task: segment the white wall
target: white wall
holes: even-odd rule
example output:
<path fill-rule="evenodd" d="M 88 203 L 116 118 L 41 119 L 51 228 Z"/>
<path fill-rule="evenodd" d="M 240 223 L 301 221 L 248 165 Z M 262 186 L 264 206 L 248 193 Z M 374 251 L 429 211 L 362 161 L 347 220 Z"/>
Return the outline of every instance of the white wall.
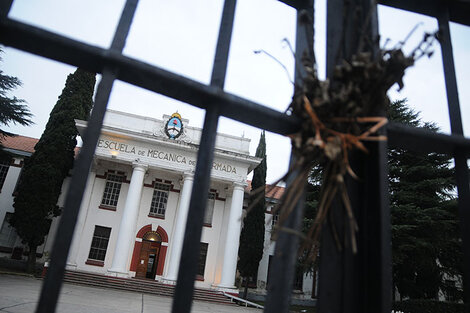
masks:
<path fill-rule="evenodd" d="M 96 177 L 88 181 L 86 195 L 89 191 L 89 201 L 83 204 L 79 219 L 83 219 L 82 231 L 80 237 L 75 236 L 73 246 L 77 246 L 76 259 L 76 269 L 81 270 L 106 274 L 111 265 L 123 210 L 129 184 L 123 182 L 117 206 L 116 211 L 103 210 L 99 208 L 106 183 L 106 179 Z M 198 281 L 196 286 L 209 287 L 219 280 L 223 259 L 220 255 L 223 255 L 224 244 L 226 236 L 226 227 L 222 226 L 230 208 L 230 199 L 226 191 L 227 183 L 216 183 L 210 188 L 217 190 L 218 197 L 227 201 L 215 200 L 211 227 L 203 227 L 201 242 L 209 243 L 205 270 L 204 281 Z M 173 245 L 172 236 L 176 221 L 176 213 L 179 203 L 180 193 L 170 191 L 164 219 L 148 216 L 154 188 L 144 186 L 142 194 L 135 235 L 144 226 L 151 224 L 154 231 L 160 225 L 167 233 L 169 238 L 163 275 L 156 278 L 164 278 L 168 269 L 169 259 Z M 84 264 L 87 260 L 95 225 L 103 226 L 112 228 L 109 242 L 103 267 Z M 182 176 L 175 174 L 150 168 L 145 177 L 144 184 L 151 184 L 156 178 L 171 181 L 175 189 L 181 190 L 180 180 Z M 98 176 L 103 175 L 109 167 L 113 166 L 115 171 L 124 171 L 128 180 L 131 176 L 131 166 L 103 162 L 95 171 Z M 128 253 L 128 266 L 130 265 L 134 247 L 132 244 Z M 74 262 L 69 259 L 69 264 Z"/>
<path fill-rule="evenodd" d="M 272 214 L 268 212 L 271 212 L 275 204 L 273 203 L 267 203 L 267 209 L 267 213 L 265 213 L 265 235 L 263 255 L 261 260 L 259 264 L 257 280 L 257 292 L 261 293 L 265 293 L 267 285 L 267 280 L 269 264 L 269 257 L 274 255 L 275 249 L 275 241 L 271 241 L 272 225 Z M 309 273 L 305 273 L 303 277 L 302 294 L 294 294 L 294 296 L 302 298 L 310 298 L 311 296 L 313 284 L 313 274 Z"/>
<path fill-rule="evenodd" d="M 14 198 L 13 193 L 17 183 L 20 174 L 22 169 L 20 166 L 20 162 L 24 161 L 22 157 L 14 157 L 12 161 L 13 161 L 16 166 L 10 165 L 2 188 L 0 192 L 0 227 L 2 226 L 6 216 L 6 212 L 14 213 L 13 202 Z M 22 246 L 21 240 L 18 236 L 13 246 Z M 0 256 L 11 257 L 11 252 L 4 253 L 0 252 Z"/>
<path fill-rule="evenodd" d="M 116 210 L 99 209 L 106 183 L 106 178 L 102 178 L 108 170 L 125 172 L 127 181 L 132 179 L 132 163 L 137 158 L 149 167 L 144 179 L 144 184 L 151 185 L 156 178 L 172 182 L 174 189 L 181 190 L 180 180 L 184 171 L 194 171 L 197 155 L 197 147 L 202 129 L 187 126 L 188 120 L 184 119 L 186 141 L 172 140 L 160 134 L 166 121 L 108 110 L 102 132 L 101 141 L 108 140 L 125 145 L 126 148 L 107 147 L 102 143 L 95 152 L 95 159 L 88 179 L 77 222 L 67 264 L 68 268 L 105 274 L 111 266 L 129 186 L 127 182 L 122 183 Z M 201 241 L 208 244 L 204 281 L 197 282 L 197 286 L 208 287 L 220 282 L 227 232 L 227 224 L 231 206 L 232 182 L 244 183 L 250 169 L 257 165 L 261 160 L 249 155 L 250 139 L 228 135 L 218 134 L 214 159 L 211 172 L 211 189 L 217 190 L 218 198 L 214 202 L 214 208 L 211 227 L 203 227 Z M 149 217 L 150 206 L 153 194 L 153 187 L 143 186 L 135 230 L 135 236 L 142 227 L 151 224 L 154 231 L 161 226 L 168 235 L 168 248 L 162 276 L 157 278 L 164 278 L 167 272 L 173 245 L 172 238 L 176 220 L 176 213 L 180 200 L 180 192 L 170 191 L 164 218 Z M 94 231 L 96 225 L 112 228 L 103 266 L 86 265 Z M 4 220 L 5 212 L 13 212 L 13 197 L 11 196 L 21 168 L 10 167 L 3 190 L 0 194 L 0 222 Z M 55 219 L 44 247 L 39 247 L 47 252 L 51 251 L 56 234 L 59 219 Z M 58 204 L 63 207 L 70 178 L 66 178 Z M 178 157 L 163 158 L 151 152 L 157 150 L 163 153 L 172 154 Z M 129 246 L 127 267 L 130 266 L 134 245 Z M 86 122 L 77 121 L 77 127 L 81 132 L 86 126 Z M 185 162 L 180 161 L 185 158 Z"/>

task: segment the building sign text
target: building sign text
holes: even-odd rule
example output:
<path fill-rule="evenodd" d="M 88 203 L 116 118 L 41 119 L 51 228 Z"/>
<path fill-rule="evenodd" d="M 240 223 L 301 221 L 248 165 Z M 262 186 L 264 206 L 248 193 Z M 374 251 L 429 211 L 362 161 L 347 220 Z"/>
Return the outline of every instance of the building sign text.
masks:
<path fill-rule="evenodd" d="M 169 152 L 160 150 L 137 147 L 132 145 L 111 140 L 101 139 L 98 142 L 98 148 L 110 149 L 112 154 L 123 153 L 163 160 L 180 164 L 187 164 L 191 166 L 195 166 L 196 161 L 190 159 L 186 156 L 176 153 Z M 237 172 L 236 167 L 229 164 L 214 161 L 212 165 L 212 169 L 219 171 L 236 174 Z"/>

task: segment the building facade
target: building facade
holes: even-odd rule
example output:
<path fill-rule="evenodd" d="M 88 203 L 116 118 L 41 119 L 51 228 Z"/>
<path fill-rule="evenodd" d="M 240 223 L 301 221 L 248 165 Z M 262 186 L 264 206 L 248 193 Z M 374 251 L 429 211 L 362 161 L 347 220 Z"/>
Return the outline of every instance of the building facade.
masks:
<path fill-rule="evenodd" d="M 146 278 L 171 284 L 176 281 L 192 186 L 198 182 L 193 180 L 201 129 L 189 126 L 189 121 L 176 113 L 157 119 L 109 110 L 106 116 L 85 191 L 67 263 L 67 269 L 99 273 L 112 276 Z M 249 189 L 247 185 L 247 176 L 262 160 L 249 155 L 250 139 L 223 134 L 218 134 L 211 174 L 211 185 L 208 197 L 200 246 L 200 256 L 196 286 L 205 288 L 234 289 L 244 195 Z M 0 195 L 0 251 L 4 256 L 11 255 L 14 248 L 21 245 L 21 241 L 8 223 L 8 217 L 13 211 L 13 196 L 16 183 L 20 175 L 23 159 L 31 154 L 37 139 L 18 136 L 6 139 L 4 146 L 14 156 L 0 168 L 0 182 L 4 182 Z M 270 259 L 274 251 L 274 244 L 271 240 L 271 228 L 274 223 L 271 210 L 279 199 L 283 188 L 276 187 L 268 196 L 268 207 L 266 213 L 266 228 L 265 251 L 255 285 L 262 291 L 266 286 Z M 37 250 L 45 260 L 51 248 L 58 221 L 52 223 L 51 229 L 44 245 Z M 63 204 L 69 180 L 64 181 L 63 192 L 59 200 L 59 207 Z M 86 122 L 77 120 L 76 124 L 80 134 L 86 129 Z M 311 283 L 303 283 L 307 292 Z"/>
<path fill-rule="evenodd" d="M 253 281 L 249 286 L 253 288 L 252 292 L 261 296 L 265 296 L 267 286 L 269 282 L 270 267 L 274 255 L 276 243 L 274 236 L 273 238 L 274 227 L 277 225 L 279 214 L 276 210 L 276 208 L 284 192 L 285 187 L 266 185 L 266 192 L 265 230 L 264 247 L 262 259 L 260 261 L 256 281 Z M 307 271 L 300 267 L 295 272 L 292 302 L 296 304 L 307 304 L 302 300 L 309 300 L 317 296 L 316 288 L 318 280 L 317 272 Z M 253 297 L 253 300 L 261 300 L 262 298 Z M 251 186 L 249 181 L 247 192 L 248 193 Z"/>
<path fill-rule="evenodd" d="M 177 276 L 192 187 L 199 182 L 193 180 L 201 129 L 192 127 L 177 113 L 159 120 L 115 111 L 108 111 L 95 154 L 95 160 L 89 178 L 68 261 L 68 268 L 125 277 L 138 277 L 154 279 L 167 283 L 175 283 Z M 200 248 L 201 252 L 197 276 L 197 285 L 205 287 L 230 288 L 234 287 L 244 191 L 247 175 L 261 161 L 249 155 L 250 139 L 228 135 L 218 134 L 209 191 Z M 76 121 L 77 127 L 81 133 L 87 127 L 84 121 Z"/>
<path fill-rule="evenodd" d="M 2 141 L 3 148 L 8 154 L 3 157 L 0 161 L 0 255 L 21 259 L 23 252 L 23 248 L 21 241 L 18 237 L 14 228 L 10 226 L 8 222 L 14 211 L 13 206 L 13 202 L 18 180 L 20 176 L 24 162 L 24 159 L 29 157 L 34 151 L 34 147 L 38 140 L 34 138 L 20 136 L 15 137 L 5 137 Z M 44 245 L 37 248 L 41 255 L 44 250 Z M 17 248 L 14 253 L 15 246 Z"/>

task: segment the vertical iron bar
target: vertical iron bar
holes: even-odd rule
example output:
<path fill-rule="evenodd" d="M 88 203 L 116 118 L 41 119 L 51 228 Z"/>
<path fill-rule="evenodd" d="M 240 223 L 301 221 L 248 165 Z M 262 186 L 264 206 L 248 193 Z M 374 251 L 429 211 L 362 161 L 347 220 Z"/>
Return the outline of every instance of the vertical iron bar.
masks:
<path fill-rule="evenodd" d="M 456 180 L 458 195 L 458 209 L 460 221 L 460 228 L 462 240 L 462 246 L 464 258 L 463 265 L 463 282 L 464 302 L 470 306 L 470 226 L 470 180 L 469 169 L 465 155 L 465 153 L 460 150 L 458 148 L 454 154 L 456 178 Z"/>
<path fill-rule="evenodd" d="M 211 85 L 224 89 L 225 77 L 227 68 L 229 51 L 230 47 L 235 12 L 236 6 L 236 0 L 227 0 L 224 2 L 224 6 L 222 14 L 218 40 L 214 60 L 213 69 L 211 77 Z"/>
<path fill-rule="evenodd" d="M 0 1 L 0 18 L 5 18 L 7 17 L 10 10 L 12 6 L 13 2 L 13 0 L 2 0 L 4 1 Z"/>
<path fill-rule="evenodd" d="M 351 250 L 349 228 L 341 201 L 337 198 L 330 207 L 330 219 L 324 226 L 321 237 L 318 306 L 318 313 L 361 312 L 390 312 L 391 300 L 391 271 L 390 214 L 388 206 L 387 149 L 386 144 L 381 142 L 367 144 L 368 153 L 366 157 L 362 152 L 350 154 L 350 165 L 363 182 L 347 178 L 348 192 L 359 228 L 356 239 L 359 252 L 355 256 Z M 331 77 L 336 64 L 343 59 L 348 59 L 359 51 L 369 51 L 376 55 L 378 51 L 377 38 L 378 33 L 376 3 L 370 0 L 329 0 L 327 6 L 327 76 Z M 373 112 L 365 112 L 374 116 L 384 116 L 383 108 L 372 108 Z M 333 232 L 339 237 L 343 247 L 339 252 Z M 362 25 L 367 21 L 369 25 Z M 334 224 L 335 230 L 331 229 Z"/>
<path fill-rule="evenodd" d="M 437 10 L 439 15 L 437 16 L 439 31 L 440 29 L 440 40 L 444 73 L 445 77 L 446 90 L 449 113 L 451 130 L 453 134 L 458 134 L 463 135 L 463 131 L 460 108 L 454 61 L 453 55 L 453 51 L 449 26 L 449 13 L 447 4 L 442 4 L 439 10 Z"/>
<path fill-rule="evenodd" d="M 465 156 L 465 154 L 461 151 L 457 150 L 454 155 L 457 188 L 458 194 L 458 209 L 460 220 L 460 226 L 462 241 L 462 245 L 464 257 L 463 272 L 463 280 L 464 302 L 468 305 L 470 305 L 470 226 L 470 210 L 469 206 L 470 202 L 469 170 Z"/>
<path fill-rule="evenodd" d="M 295 234 L 280 231 L 276 244 L 274 256 L 271 266 L 268 288 L 268 293 L 266 297 L 265 309 L 264 312 L 271 313 L 285 313 L 289 312 L 290 303 L 293 287 L 296 261 L 298 257 L 299 241 L 299 236 Z M 303 193 L 300 200 L 297 204 L 284 223 L 283 228 L 295 230 L 301 229 L 304 211 L 305 195 L 305 190 L 298 190 Z M 290 176 L 286 183 L 288 188 L 299 173 L 294 171 Z M 291 167 L 295 162 L 295 157 L 291 155 Z"/>
<path fill-rule="evenodd" d="M 441 47 L 447 98 L 451 129 L 452 134 L 456 134 L 463 135 L 463 129 L 460 108 L 453 53 L 449 23 L 448 3 L 441 3 L 437 17 L 440 33 L 441 31 Z M 460 225 L 464 258 L 463 272 L 464 302 L 470 304 L 470 227 L 467 226 L 470 224 L 470 210 L 468 206 L 470 202 L 469 170 L 465 154 L 457 148 L 454 154 L 456 179 L 458 194 L 458 208 L 460 220 Z"/>
<path fill-rule="evenodd" d="M 116 75 L 111 69 L 104 69 L 101 80 L 96 95 L 95 102 L 89 122 L 83 138 L 83 145 L 75 163 L 71 180 L 65 202 L 65 207 L 61 216 L 51 255 L 51 262 L 45 277 L 38 305 L 36 309 L 36 313 L 51 313 L 55 312 L 56 307 L 61 287 L 67 259 L 80 207 L 95 149 L 100 133 L 109 98 Z M 117 28 L 118 33 L 115 34 L 111 49 L 118 52 L 122 51 L 135 11 L 138 0 L 127 0 Z"/>
<path fill-rule="evenodd" d="M 306 74 L 302 61 L 303 56 L 307 56 L 315 63 L 314 46 L 314 0 L 305 0 L 303 6 L 297 9 L 296 31 L 295 64 L 295 86 L 302 86 L 302 81 Z"/>
<path fill-rule="evenodd" d="M 50 265 L 47 271 L 42 288 L 39 302 L 35 313 L 51 313 L 55 312 L 56 306 L 62 283 L 67 258 L 75 227 L 75 223 L 78 215 L 86 183 L 96 144 L 100 133 L 102 121 L 111 90 L 115 75 L 104 70 L 103 76 L 97 91 L 93 112 L 90 118 L 90 122 L 85 134 L 82 147 L 74 166 L 72 178 L 65 202 L 65 207 L 61 216 L 51 255 Z"/>
<path fill-rule="evenodd" d="M 327 38 L 326 47 L 327 51 L 326 56 L 326 76 L 331 77 L 333 73 L 334 68 L 338 61 L 336 56 L 339 54 L 340 44 L 342 40 L 343 24 L 343 0 L 335 0 L 333 1 L 328 1 L 327 4 Z"/>
<path fill-rule="evenodd" d="M 296 261 L 298 257 L 299 241 L 299 237 L 294 234 L 280 231 L 276 244 L 275 252 L 269 279 L 268 292 L 266 299 L 265 312 L 289 312 L 290 303 L 293 287 Z M 296 65 L 295 86 L 301 85 L 304 72 L 301 60 L 304 52 L 313 60 L 314 57 L 313 52 L 313 25 L 314 15 L 313 0 L 303 2 L 303 7 L 299 8 L 297 12 L 296 39 Z M 284 223 L 283 227 L 289 229 L 300 230 L 303 218 L 305 199 L 305 190 L 297 190 L 303 193 L 303 195 Z M 295 172 L 290 175 L 286 183 L 288 188 L 300 173 Z M 295 164 L 296 159 L 294 155 L 291 155 L 290 165 Z"/>
<path fill-rule="evenodd" d="M 356 202 L 359 208 L 357 217 L 359 226 L 358 241 L 358 258 L 360 263 L 359 278 L 361 290 L 359 295 L 360 299 L 357 312 L 376 312 L 389 313 L 391 309 L 392 281 L 391 227 L 391 221 L 389 204 L 388 167 L 388 148 L 385 142 L 367 143 L 366 147 L 369 152 L 367 156 L 363 155 L 361 162 L 365 164 L 364 172 L 365 182 L 360 194 L 362 198 Z"/>
<path fill-rule="evenodd" d="M 330 221 L 334 221 L 338 234 L 339 238 L 344 238 L 343 232 L 344 222 L 341 215 L 342 207 L 336 198 L 331 205 L 329 215 L 329 220 L 323 227 L 321 238 L 318 281 L 318 294 L 317 311 L 323 313 L 327 312 L 338 313 L 343 312 L 344 274 L 344 270 L 345 254 L 337 251 L 337 247 L 330 225 Z M 343 39 L 343 16 L 344 4 L 342 0 L 331 0 L 327 2 L 327 38 L 326 69 L 327 77 L 331 77 L 335 66 L 339 62 L 338 57 L 340 53 L 341 43 Z"/>
<path fill-rule="evenodd" d="M 183 245 L 178 273 L 177 283 L 173 300 L 172 312 L 177 313 L 190 312 L 191 310 L 193 292 L 199 258 L 200 248 L 200 240 L 202 231 L 204 214 L 207 202 L 207 197 L 210 184 L 210 174 L 212 166 L 216 135 L 219 116 L 216 108 L 206 111 L 205 119 L 198 154 L 193 187 L 191 195 L 190 204 L 187 220 Z"/>
<path fill-rule="evenodd" d="M 179 267 L 178 274 L 177 283 L 173 300 L 172 311 L 173 313 L 191 312 L 192 299 L 194 288 L 194 283 L 196 276 L 200 250 L 200 240 L 202 231 L 204 212 L 206 208 L 208 191 L 210 186 L 210 174 L 212 166 L 219 116 L 217 104 L 212 104 L 212 107 L 206 111 L 204 124 L 199 148 L 192 192 L 191 197 Z M 225 0 L 220 25 L 211 79 L 211 85 L 223 89 L 225 81 L 226 72 L 236 4 L 236 0 Z"/>
<path fill-rule="evenodd" d="M 138 0 L 127 0 L 124 7 L 111 45 L 111 50 L 121 53 L 123 51 L 127 37 L 129 33 L 132 22 L 137 8 Z"/>

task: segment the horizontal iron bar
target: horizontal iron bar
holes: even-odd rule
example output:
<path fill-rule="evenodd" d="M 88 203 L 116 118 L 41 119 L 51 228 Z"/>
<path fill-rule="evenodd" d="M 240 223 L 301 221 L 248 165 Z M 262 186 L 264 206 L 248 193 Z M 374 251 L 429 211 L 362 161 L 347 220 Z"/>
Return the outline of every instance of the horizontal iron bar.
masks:
<path fill-rule="evenodd" d="M 117 72 L 117 79 L 193 105 L 203 109 L 208 109 L 214 106 L 218 106 L 218 111 L 221 115 L 253 126 L 284 135 L 296 132 L 299 128 L 299 124 L 296 118 L 223 91 L 219 87 L 209 86 L 138 60 L 124 56 L 119 53 L 87 44 L 35 27 L 9 19 L 1 19 L 0 24 L 0 43 L 58 61 L 86 69 L 100 74 L 106 66 L 112 68 Z"/>
<path fill-rule="evenodd" d="M 463 151 L 466 158 L 470 158 L 470 140 L 461 135 L 449 135 L 435 132 L 420 128 L 416 128 L 396 123 L 389 123 L 387 126 L 388 143 L 390 147 L 395 148 L 410 149 L 408 150 L 419 152 L 432 152 L 452 154 L 457 150 Z"/>
<path fill-rule="evenodd" d="M 452 22 L 459 23 L 465 25 L 470 26 L 470 2 L 466 0 L 444 1 L 438 0 L 379 0 L 378 3 L 384 5 L 408 11 L 426 15 L 433 17 L 437 17 L 440 9 L 439 4 L 441 3 L 448 4 L 450 21 Z"/>
<path fill-rule="evenodd" d="M 278 0 L 281 2 L 298 10 L 305 9 L 309 8 L 310 4 L 310 1 L 308 0 Z"/>
<path fill-rule="evenodd" d="M 216 87 L 206 85 L 137 60 L 123 56 L 121 54 L 73 40 L 23 23 L 3 18 L 0 22 L 0 42 L 7 46 L 11 46 L 22 50 L 99 73 L 107 66 L 116 69 L 118 79 L 135 85 L 176 99 L 204 109 L 217 105 L 221 116 L 225 116 L 253 126 L 284 135 L 294 133 L 300 129 L 299 119 L 225 92 Z M 389 123 L 388 128 L 389 146 L 429 152 L 453 153 L 457 147 L 463 148 L 467 157 L 470 153 L 470 139 L 455 135 L 445 135 L 393 123 Z"/>

